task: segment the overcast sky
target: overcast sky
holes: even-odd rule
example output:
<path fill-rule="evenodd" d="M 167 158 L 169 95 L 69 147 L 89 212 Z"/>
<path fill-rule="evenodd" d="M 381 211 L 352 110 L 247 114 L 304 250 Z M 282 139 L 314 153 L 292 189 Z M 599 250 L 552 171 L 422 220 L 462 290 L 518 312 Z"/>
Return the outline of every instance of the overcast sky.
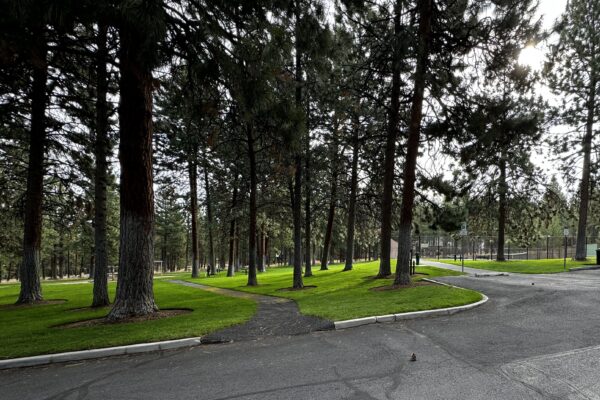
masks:
<path fill-rule="evenodd" d="M 543 15 L 543 20 L 544 28 L 548 29 L 551 27 L 556 18 L 560 16 L 564 11 L 566 7 L 567 0 L 540 0 L 539 8 L 538 8 L 540 15 Z"/>

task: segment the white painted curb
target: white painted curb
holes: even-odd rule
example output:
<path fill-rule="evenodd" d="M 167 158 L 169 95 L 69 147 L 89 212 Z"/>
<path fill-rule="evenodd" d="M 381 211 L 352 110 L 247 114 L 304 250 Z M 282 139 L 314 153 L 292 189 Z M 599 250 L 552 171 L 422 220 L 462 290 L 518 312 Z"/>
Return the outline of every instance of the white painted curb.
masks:
<path fill-rule="evenodd" d="M 156 351 L 175 349 L 196 346 L 201 344 L 201 337 L 194 337 L 182 339 L 130 345 L 97 349 L 78 351 L 36 356 L 11 359 L 4 360 L 0 360 L 0 370 L 5 369 L 26 367 L 73 361 L 77 361 L 114 356 Z"/>
<path fill-rule="evenodd" d="M 487 302 L 489 298 L 481 292 L 482 299 L 474 303 L 465 305 L 439 309 L 419 311 L 368 317 L 334 322 L 335 329 L 337 330 L 369 324 L 407 320 L 420 318 L 454 314 L 455 313 L 468 310 L 479 306 Z M 422 279 L 424 280 L 446 286 L 454 287 L 460 289 L 465 289 L 455 286 L 429 279 Z"/>

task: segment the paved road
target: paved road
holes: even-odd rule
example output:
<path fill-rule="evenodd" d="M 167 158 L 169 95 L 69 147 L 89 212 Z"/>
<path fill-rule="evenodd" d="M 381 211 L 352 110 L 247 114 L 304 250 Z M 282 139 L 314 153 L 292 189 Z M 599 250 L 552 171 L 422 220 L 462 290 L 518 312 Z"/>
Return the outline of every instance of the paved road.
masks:
<path fill-rule="evenodd" d="M 557 275 L 513 275 L 505 277 L 446 277 L 444 281 L 485 292 L 491 300 L 479 308 L 450 316 L 395 323 L 372 325 L 341 331 L 316 332 L 298 336 L 273 337 L 261 340 L 202 346 L 192 349 L 117 358 L 65 365 L 0 372 L 0 399 L 23 399 L 358 399 L 600 399 L 600 270 Z M 417 362 L 409 361 L 413 351 L 417 356 Z"/>

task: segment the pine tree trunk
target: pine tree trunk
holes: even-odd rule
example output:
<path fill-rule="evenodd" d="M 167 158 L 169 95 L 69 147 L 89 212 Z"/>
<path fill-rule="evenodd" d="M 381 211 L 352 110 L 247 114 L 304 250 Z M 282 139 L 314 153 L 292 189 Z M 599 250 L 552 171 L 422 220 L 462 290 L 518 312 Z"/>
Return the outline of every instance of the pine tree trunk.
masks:
<path fill-rule="evenodd" d="M 58 269 L 59 278 L 61 279 L 63 278 L 64 270 L 64 257 L 63 253 L 64 243 L 64 239 L 62 229 L 60 229 L 59 232 L 58 255 L 57 253 Z"/>
<path fill-rule="evenodd" d="M 208 260 L 207 273 L 210 275 L 216 275 L 216 269 L 214 251 L 213 228 L 213 219 L 212 206 L 211 191 L 209 182 L 208 171 L 208 163 L 206 159 L 206 152 L 204 155 L 204 176 L 206 197 L 206 201 L 208 224 Z"/>
<path fill-rule="evenodd" d="M 330 198 L 327 223 L 324 239 L 324 244 L 321 257 L 321 270 L 328 270 L 328 267 L 331 248 L 331 243 L 333 231 L 333 227 L 335 216 L 335 212 L 337 200 L 338 162 L 337 133 L 337 124 L 333 131 L 333 142 L 331 145 L 332 160 L 331 165 L 332 170 L 330 192 Z"/>
<path fill-rule="evenodd" d="M 250 188 L 249 211 L 248 247 L 248 286 L 257 286 L 258 284 L 257 278 L 256 257 L 256 243 L 257 221 L 257 176 L 254 143 L 254 139 L 252 127 L 248 126 L 246 130 L 247 132 L 247 142 L 249 159 L 250 175 Z"/>
<path fill-rule="evenodd" d="M 57 279 L 57 271 L 56 254 L 57 252 L 56 248 L 56 244 L 54 244 L 52 250 L 51 258 L 50 263 L 50 279 L 55 280 Z M 43 274 L 43 267 L 42 269 L 42 276 Z"/>
<path fill-rule="evenodd" d="M 152 87 L 153 79 L 150 67 L 144 64 L 144 39 L 140 33 L 121 27 L 120 32 L 120 44 L 119 55 L 121 76 L 119 85 L 120 89 L 119 119 L 120 123 L 120 135 L 119 156 L 121 169 L 120 178 L 120 244 L 119 269 L 116 298 L 112 309 L 108 316 L 109 320 L 116 320 L 153 313 L 159 309 L 154 300 L 153 286 L 154 224 L 154 204 L 152 158 Z"/>
<path fill-rule="evenodd" d="M 302 198 L 302 159 L 300 150 L 296 150 L 296 154 L 294 158 L 295 169 L 292 208 L 293 208 L 293 231 L 294 251 L 293 274 L 293 288 L 298 289 L 303 288 L 302 271 Z M 299 26 L 300 22 L 300 9 L 299 0 L 295 1 L 295 40 L 296 44 L 295 51 L 295 79 L 296 83 L 295 94 L 295 104 L 298 110 L 302 109 L 302 85 L 303 81 L 302 58 L 302 53 L 299 46 L 300 40 L 300 30 Z M 297 140 L 300 145 L 304 134 L 304 126 L 297 131 Z"/>
<path fill-rule="evenodd" d="M 92 307 L 101 307 L 106 306 L 110 303 L 108 289 L 107 222 L 107 199 L 109 142 L 108 135 L 108 110 L 106 98 L 108 87 L 108 78 L 106 68 L 107 52 L 107 26 L 101 22 L 98 26 L 96 71 L 97 77 L 96 122 L 95 155 L 96 160 L 94 175 L 94 206 L 94 238 L 95 260 L 93 294 Z"/>
<path fill-rule="evenodd" d="M 394 172 L 396 145 L 396 141 L 399 135 L 399 114 L 400 104 L 399 100 L 401 83 L 400 78 L 400 65 L 401 61 L 400 54 L 400 32 L 401 28 L 400 24 L 401 0 L 397 0 L 395 5 L 394 28 L 394 38 L 392 60 L 392 80 L 391 97 L 388 121 L 385 152 L 384 166 L 383 189 L 381 208 L 381 256 L 378 277 L 383 278 L 391 275 L 390 255 L 391 251 L 393 191 L 394 181 Z"/>
<path fill-rule="evenodd" d="M 302 224 L 301 212 L 302 206 L 302 164 L 300 155 L 296 155 L 295 160 L 295 171 L 293 195 L 293 201 L 292 205 L 293 209 L 293 236 L 294 246 L 293 269 L 293 288 L 299 289 L 303 288 L 302 269 L 302 236 L 301 238 Z"/>
<path fill-rule="evenodd" d="M 356 200 L 357 192 L 358 170 L 359 146 L 359 124 L 357 120 L 354 124 L 354 130 L 352 139 L 353 145 L 353 149 L 351 173 L 350 193 L 348 213 L 346 244 L 346 259 L 344 271 L 351 271 L 353 266 L 354 252 L 355 220 Z"/>
<path fill-rule="evenodd" d="M 588 111 L 586 125 L 586 133 L 582 142 L 582 148 L 584 157 L 582 173 L 582 178 L 580 188 L 580 198 L 578 227 L 576 243 L 576 250 L 575 259 L 581 261 L 587 259 L 587 245 L 586 236 L 590 191 L 590 175 L 591 155 L 594 119 L 594 111 L 596 107 L 595 101 L 596 91 L 596 81 L 595 76 L 592 76 L 590 84 L 590 90 L 587 107 Z"/>
<path fill-rule="evenodd" d="M 398 255 L 394 285 L 405 285 L 410 284 L 411 260 L 411 231 L 415 193 L 416 170 L 421 128 L 423 102 L 431 36 L 431 17 L 433 0 L 419 0 L 418 5 L 420 17 L 419 22 L 419 45 L 417 55 L 417 64 L 414 79 L 414 90 L 410 118 L 408 137 L 406 148 L 406 157 L 403 170 L 404 184 L 402 195 L 402 202 L 400 214 L 398 249 Z"/>
<path fill-rule="evenodd" d="M 47 55 L 47 45 L 44 33 L 44 27 L 40 24 L 34 28 L 34 37 L 37 42 L 34 46 L 32 55 L 33 75 L 31 98 L 31 122 L 28 165 L 27 184 L 25 203 L 23 247 L 23 258 L 21 263 L 19 276 L 21 283 L 17 304 L 32 303 L 42 300 L 42 293 L 39 276 L 40 272 L 40 258 L 42 235 L 42 213 L 44 162 L 46 138 L 46 126 L 45 115 L 47 103 L 46 83 L 48 74 Z"/>
<path fill-rule="evenodd" d="M 237 180 L 235 181 L 232 197 L 231 213 L 231 217 L 229 233 L 229 252 L 228 263 L 227 276 L 230 277 L 234 276 L 235 250 L 235 236 L 236 224 L 235 209 L 237 205 L 237 191 L 238 193 L 237 184 Z"/>
<path fill-rule="evenodd" d="M 188 171 L 190 190 L 191 236 L 192 264 L 192 271 L 191 278 L 199 278 L 199 258 L 198 235 L 198 202 L 197 179 L 197 167 L 195 158 L 196 158 L 197 151 L 192 151 L 192 158 L 194 159 L 188 161 Z"/>
<path fill-rule="evenodd" d="M 227 277 L 233 277 L 235 274 L 235 233 L 236 219 L 232 218 L 230 222 L 229 239 L 229 255 L 228 260 Z"/>
<path fill-rule="evenodd" d="M 264 263 L 264 241 L 263 243 L 264 235 L 264 231 L 263 233 L 264 226 L 261 225 L 261 226 L 258 231 L 257 240 L 258 243 L 257 248 L 257 257 L 258 271 L 261 272 L 265 272 Z"/>
<path fill-rule="evenodd" d="M 507 197 L 508 189 L 506 179 L 506 161 L 502 153 L 499 167 L 500 171 L 500 174 L 498 186 L 499 201 L 498 218 L 498 233 L 497 256 L 497 261 L 505 261 L 505 231 L 506 219 Z"/>
<path fill-rule="evenodd" d="M 307 107 L 306 121 L 307 121 L 305 136 L 305 215 L 305 267 L 304 276 L 309 277 L 313 276 L 312 270 L 311 249 L 311 180 L 310 167 L 311 169 L 310 160 L 310 133 L 308 124 L 309 118 L 309 107 Z"/>
<path fill-rule="evenodd" d="M 241 260 L 240 247 L 239 226 L 239 224 L 236 219 L 235 228 L 235 238 L 234 236 L 235 244 L 234 266 L 234 272 L 239 272 Z"/>

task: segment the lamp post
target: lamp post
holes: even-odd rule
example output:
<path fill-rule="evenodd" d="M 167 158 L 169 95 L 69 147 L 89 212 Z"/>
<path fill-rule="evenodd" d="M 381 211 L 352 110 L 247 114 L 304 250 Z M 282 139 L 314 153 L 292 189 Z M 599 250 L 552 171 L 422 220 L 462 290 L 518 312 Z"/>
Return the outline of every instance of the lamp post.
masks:
<path fill-rule="evenodd" d="M 460 235 L 461 239 L 461 264 L 462 268 L 461 269 L 464 274 L 464 237 L 468 235 L 467 227 L 467 223 L 463 222 L 461 225 Z"/>
<path fill-rule="evenodd" d="M 564 269 L 566 272 L 567 253 L 567 238 L 569 234 L 569 230 L 568 227 L 565 226 L 563 233 L 564 233 Z"/>
<path fill-rule="evenodd" d="M 550 236 L 548 234 L 546 238 L 547 255 L 547 259 L 549 259 L 549 240 Z"/>

